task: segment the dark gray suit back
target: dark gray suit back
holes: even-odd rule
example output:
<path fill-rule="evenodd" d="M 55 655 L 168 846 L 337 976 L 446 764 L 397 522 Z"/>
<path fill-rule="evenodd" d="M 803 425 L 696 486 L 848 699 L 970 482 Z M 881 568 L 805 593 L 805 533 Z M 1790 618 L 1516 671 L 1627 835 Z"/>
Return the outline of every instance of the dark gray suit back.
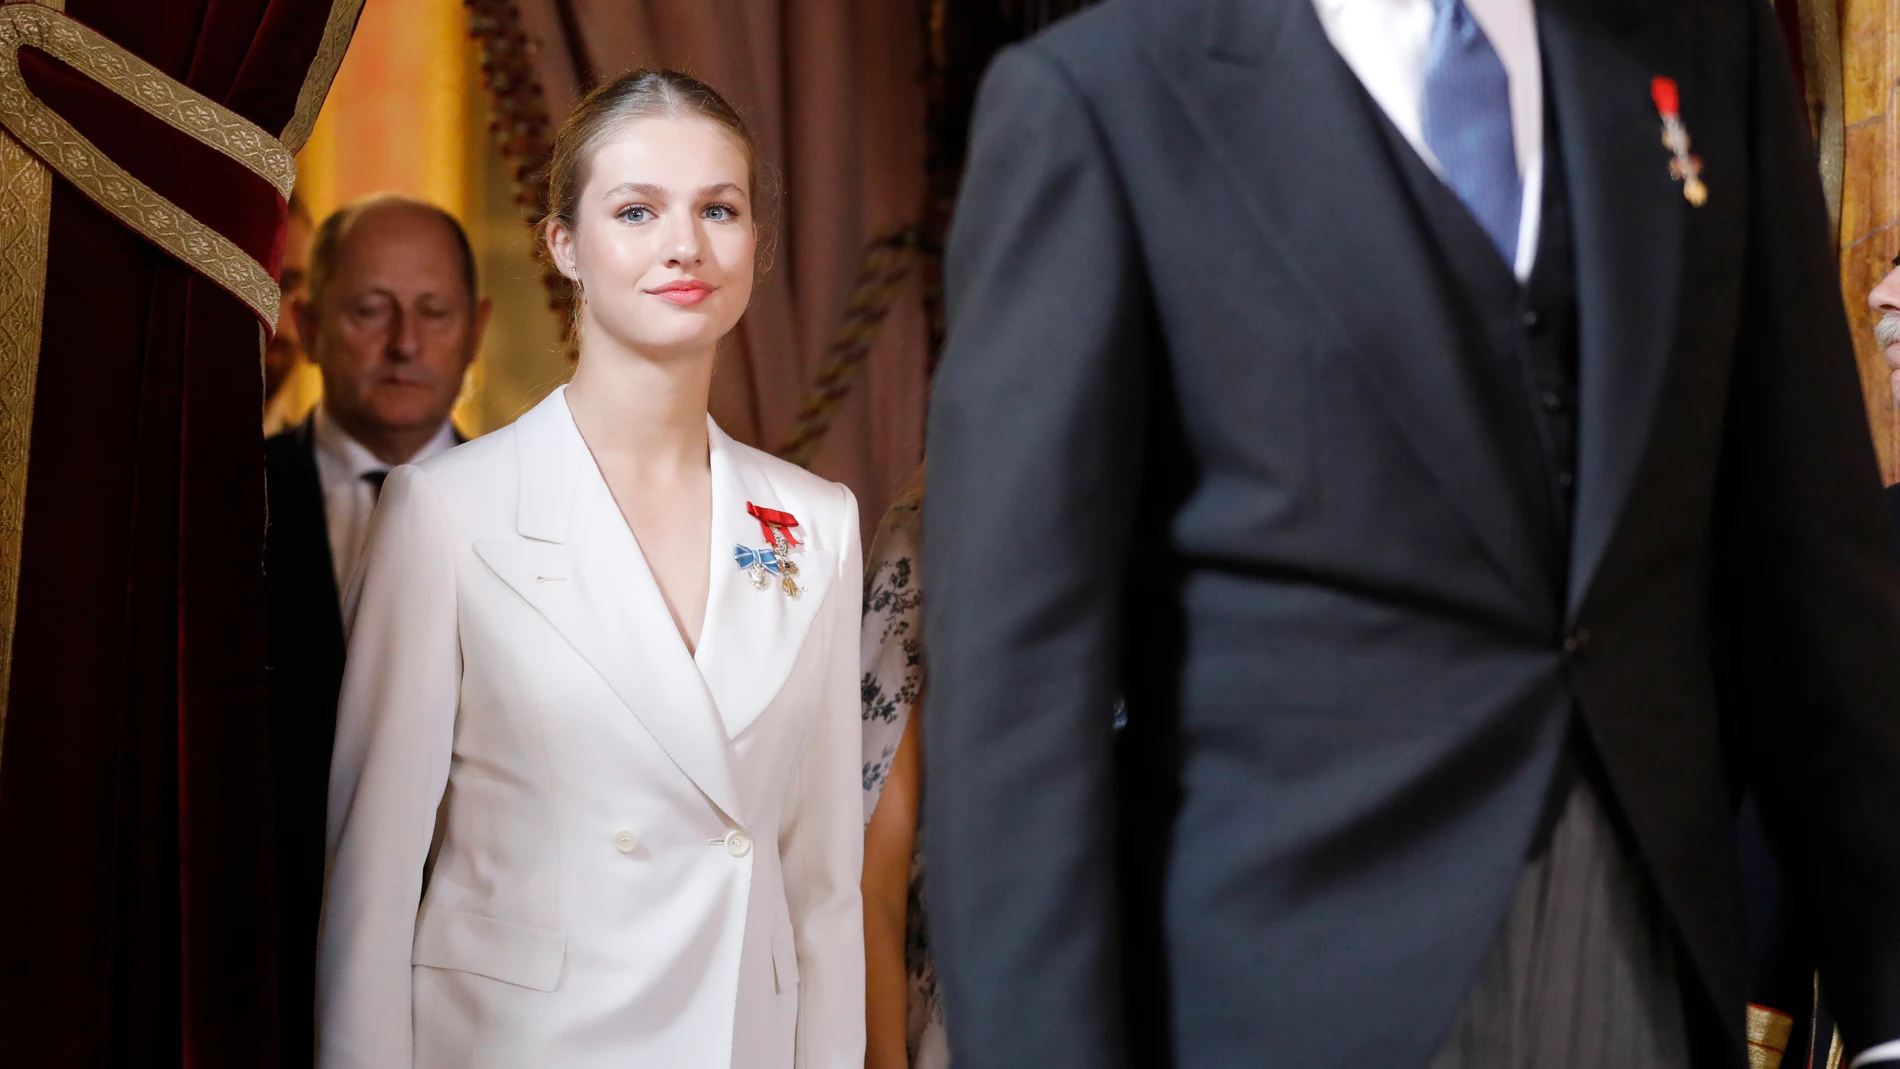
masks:
<path fill-rule="evenodd" d="M 1852 773 L 1857 789 L 1900 804 L 1900 691 L 1900 575 L 1888 546 L 1812 170 L 1773 22 L 1752 0 L 1547 0 L 1538 6 L 1555 170 L 1538 276 L 1522 288 L 1385 123 L 1326 39 L 1308 0 L 1116 0 L 1000 57 L 986 82 L 945 269 L 951 332 L 931 411 L 926 745 L 933 923 L 955 1056 L 976 1066 L 1423 1066 L 1482 956 L 1572 755 L 1592 766 L 1684 945 L 1698 1048 L 1719 1061 L 1741 1057 L 1741 953 L 1730 824 L 1732 790 L 1769 756 Z M 1870 807 L 1825 793 L 1765 803 L 1791 825 L 1826 815 L 1853 878 L 1809 883 L 1859 1026 L 1900 1035 L 1900 1007 L 1882 985 L 1900 940 L 1848 934 L 1883 914 L 1876 887 L 1900 893 L 1900 842 Z M 1670 174 L 1649 81 L 1674 77 L 1713 195 L 1693 209 Z M 1120 693 L 1130 713 L 1117 743 L 1104 712 Z"/>

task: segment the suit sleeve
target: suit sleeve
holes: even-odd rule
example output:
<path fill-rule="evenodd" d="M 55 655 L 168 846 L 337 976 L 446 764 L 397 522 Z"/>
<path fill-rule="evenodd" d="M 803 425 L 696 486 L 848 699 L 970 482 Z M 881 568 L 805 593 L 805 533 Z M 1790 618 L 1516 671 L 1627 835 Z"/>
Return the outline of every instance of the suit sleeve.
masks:
<path fill-rule="evenodd" d="M 1900 568 L 1884 521 L 1866 415 L 1806 130 L 1779 36 L 1766 5 L 1754 5 L 1753 183 L 1748 255 L 1723 474 L 1724 496 L 1734 505 L 1716 521 L 1728 557 L 1745 563 L 1717 579 L 1717 591 L 1740 589 L 1743 605 L 1722 639 L 1746 654 L 1732 662 L 1755 674 L 1742 702 L 1746 771 L 1792 899 L 1814 937 L 1822 985 L 1853 1051 L 1900 1036 Z"/>
<path fill-rule="evenodd" d="M 426 863 L 450 767 L 461 667 L 453 557 L 441 499 L 428 477 L 413 466 L 393 470 L 381 495 L 361 566 L 348 598 L 349 652 L 341 695 L 329 791 L 327 881 L 318 966 L 319 1065 L 323 1069 L 390 1069 L 412 1064 L 411 952 Z"/>
<path fill-rule="evenodd" d="M 1114 669 L 1145 433 L 1149 298 L 1119 180 L 1086 100 L 1053 59 L 1030 43 L 999 54 L 981 89 L 967 167 L 946 257 L 948 339 L 931 404 L 923 547 L 929 579 L 923 602 L 930 713 L 924 719 L 928 908 L 951 1045 L 959 1062 L 1001 1069 L 1112 1069 L 1128 1060 L 1121 1008 L 1112 749 Z"/>
<path fill-rule="evenodd" d="M 842 497 L 838 568 L 821 609 L 824 640 L 823 680 L 817 720 L 803 746 L 796 786 L 781 834 L 781 854 L 786 864 L 786 890 L 799 973 L 797 1040 L 794 1069 L 862 1069 L 865 1055 L 865 962 L 860 881 L 863 849 L 858 637 L 862 599 L 862 552 L 857 501 L 848 489 L 837 487 Z"/>

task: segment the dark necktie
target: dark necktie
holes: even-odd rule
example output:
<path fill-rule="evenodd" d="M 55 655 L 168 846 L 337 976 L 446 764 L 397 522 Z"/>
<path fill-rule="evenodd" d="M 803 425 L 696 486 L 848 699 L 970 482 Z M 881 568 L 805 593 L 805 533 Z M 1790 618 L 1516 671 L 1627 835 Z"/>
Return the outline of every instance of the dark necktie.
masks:
<path fill-rule="evenodd" d="M 372 504 L 379 502 L 381 490 L 388 474 L 386 470 L 367 472 L 361 475 L 362 479 L 370 485 L 372 492 Z"/>
<path fill-rule="evenodd" d="M 1427 56 L 1422 114 L 1422 136 L 1443 169 L 1445 181 L 1482 226 L 1507 263 L 1515 263 L 1523 192 L 1514 148 L 1508 76 L 1501 59 L 1462 0 L 1435 0 L 1436 16 Z"/>

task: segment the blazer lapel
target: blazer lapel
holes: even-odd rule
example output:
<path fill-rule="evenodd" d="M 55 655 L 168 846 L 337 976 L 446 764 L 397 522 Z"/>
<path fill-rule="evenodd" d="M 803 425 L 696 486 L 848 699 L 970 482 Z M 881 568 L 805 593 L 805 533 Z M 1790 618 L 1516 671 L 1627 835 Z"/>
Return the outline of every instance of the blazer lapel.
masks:
<path fill-rule="evenodd" d="M 1691 72 L 1664 52 L 1668 23 L 1655 19 L 1637 29 L 1646 13 L 1640 0 L 1592 6 L 1577 0 L 1540 0 L 1540 36 L 1563 147 L 1574 228 L 1580 330 L 1578 484 L 1568 612 L 1573 622 L 1620 521 L 1653 430 L 1674 347 L 1684 224 L 1691 209 L 1668 170 L 1669 155 L 1660 143 L 1661 121 L 1651 97 L 1651 80 L 1661 74 L 1681 84 L 1684 113 L 1693 128 L 1696 94 Z"/>
<path fill-rule="evenodd" d="M 1465 520 L 1499 571 L 1533 604 L 1549 600 L 1540 566 L 1541 510 L 1531 506 L 1546 491 L 1496 443 L 1517 440 L 1526 400 L 1507 366 L 1453 314 L 1459 297 L 1413 203 L 1373 103 L 1328 39 L 1309 0 L 1208 0 L 1205 31 L 1196 53 L 1162 64 L 1175 75 L 1182 104 L 1209 148 L 1230 170 L 1233 188 L 1267 243 L 1298 280 L 1368 392 Z"/>
<path fill-rule="evenodd" d="M 838 547 L 823 545 L 816 518 L 787 507 L 764 472 L 709 419 L 713 500 L 712 574 L 706 615 L 696 661 L 730 738 L 738 738 L 782 689 L 835 577 Z M 747 503 L 791 513 L 803 522 L 795 532 L 804 544 L 793 551 L 800 593 L 789 598 L 775 576 L 761 590 L 754 587 L 734 557 L 734 546 L 759 549 L 768 547 L 757 520 L 747 513 Z"/>
<path fill-rule="evenodd" d="M 599 674 L 677 766 L 710 800 L 736 822 L 745 821 L 728 763 L 728 745 L 709 694 L 637 545 L 566 407 L 563 387 L 515 424 L 520 461 L 519 536 L 475 542 L 474 551 L 505 582 L 548 620 Z"/>

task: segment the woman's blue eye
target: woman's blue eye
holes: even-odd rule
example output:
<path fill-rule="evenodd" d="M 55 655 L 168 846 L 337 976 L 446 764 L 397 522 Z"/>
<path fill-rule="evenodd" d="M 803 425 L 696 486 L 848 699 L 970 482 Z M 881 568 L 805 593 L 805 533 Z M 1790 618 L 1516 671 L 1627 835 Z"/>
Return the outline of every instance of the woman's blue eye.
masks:
<path fill-rule="evenodd" d="M 737 211 L 729 205 L 715 204 L 707 207 L 704 212 L 705 217 L 717 221 L 729 221 L 737 218 Z"/>
<path fill-rule="evenodd" d="M 625 221 L 635 223 L 644 222 L 651 218 L 652 214 L 651 210 L 643 206 L 636 205 L 623 209 L 618 216 Z"/>

